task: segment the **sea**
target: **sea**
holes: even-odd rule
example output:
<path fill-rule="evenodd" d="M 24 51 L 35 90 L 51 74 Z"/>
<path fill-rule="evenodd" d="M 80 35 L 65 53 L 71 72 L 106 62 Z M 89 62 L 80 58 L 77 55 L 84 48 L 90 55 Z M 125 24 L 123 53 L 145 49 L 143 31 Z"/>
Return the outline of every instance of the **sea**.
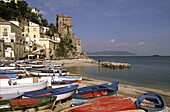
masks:
<path fill-rule="evenodd" d="M 109 81 L 118 81 L 122 84 L 151 88 L 167 91 L 170 91 L 170 56 L 90 56 L 88 57 L 96 60 L 100 60 L 102 62 L 110 62 L 127 63 L 131 65 L 131 69 L 114 69 L 99 67 L 74 67 L 68 68 L 69 71 L 73 73 L 77 73 L 81 74 L 86 77 L 90 77 L 92 78 L 104 80 Z"/>

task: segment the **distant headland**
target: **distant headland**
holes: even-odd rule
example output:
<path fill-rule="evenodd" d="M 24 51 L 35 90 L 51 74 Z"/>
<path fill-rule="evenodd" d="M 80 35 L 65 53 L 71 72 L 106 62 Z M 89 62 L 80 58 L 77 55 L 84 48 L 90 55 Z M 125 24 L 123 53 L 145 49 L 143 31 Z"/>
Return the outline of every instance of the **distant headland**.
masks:
<path fill-rule="evenodd" d="M 90 52 L 92 53 L 88 52 L 87 51 L 87 55 L 90 56 L 94 55 L 97 56 L 136 56 L 137 54 L 125 51 L 102 51 L 98 52 Z"/>

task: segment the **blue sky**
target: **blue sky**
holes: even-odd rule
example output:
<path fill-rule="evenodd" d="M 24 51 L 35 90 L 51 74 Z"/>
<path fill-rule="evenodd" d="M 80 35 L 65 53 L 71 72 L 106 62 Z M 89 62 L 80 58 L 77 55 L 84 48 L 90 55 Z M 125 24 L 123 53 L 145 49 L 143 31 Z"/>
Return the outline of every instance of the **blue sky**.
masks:
<path fill-rule="evenodd" d="M 141 55 L 149 55 L 153 54 L 166 55 L 170 55 L 170 0 L 25 0 L 29 5 L 38 9 L 44 14 L 43 18 L 47 19 L 49 23 L 53 23 L 56 24 L 56 15 L 59 13 L 65 14 L 67 16 L 72 17 L 73 31 L 76 34 L 76 38 L 81 38 L 82 42 L 82 47 L 83 51 L 87 52 L 106 51 L 127 51 Z"/>

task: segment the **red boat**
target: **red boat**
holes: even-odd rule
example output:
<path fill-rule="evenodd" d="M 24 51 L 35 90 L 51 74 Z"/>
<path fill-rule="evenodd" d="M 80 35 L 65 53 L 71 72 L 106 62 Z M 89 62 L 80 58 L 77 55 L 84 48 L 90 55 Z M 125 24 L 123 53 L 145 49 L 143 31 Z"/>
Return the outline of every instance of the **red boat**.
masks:
<path fill-rule="evenodd" d="M 134 110 L 136 109 L 136 106 L 133 101 L 129 98 L 125 96 L 107 96 L 103 97 L 97 98 L 87 101 L 87 102 L 72 110 L 72 112 L 110 112 L 119 111 Z"/>

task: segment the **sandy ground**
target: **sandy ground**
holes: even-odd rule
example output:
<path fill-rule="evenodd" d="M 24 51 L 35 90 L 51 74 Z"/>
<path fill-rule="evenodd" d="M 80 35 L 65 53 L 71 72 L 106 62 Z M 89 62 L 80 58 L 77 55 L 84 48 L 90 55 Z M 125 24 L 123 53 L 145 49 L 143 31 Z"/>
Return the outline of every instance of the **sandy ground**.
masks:
<path fill-rule="evenodd" d="M 166 103 L 167 107 L 163 112 L 170 112 L 170 91 L 166 91 L 160 90 L 149 88 L 133 86 L 129 85 L 119 84 L 118 95 L 124 95 L 132 98 L 133 102 L 134 101 L 143 93 L 149 92 L 153 93 L 157 93 L 163 96 L 164 99 Z M 90 59 L 75 59 L 71 60 L 56 60 L 49 63 L 62 64 L 63 64 L 63 68 L 73 67 L 78 66 L 98 66 L 98 65 L 97 61 Z M 94 78 L 84 77 L 83 75 L 83 79 L 79 87 L 83 87 L 87 86 L 96 85 L 104 83 L 107 83 L 108 81 L 93 79 Z"/>

